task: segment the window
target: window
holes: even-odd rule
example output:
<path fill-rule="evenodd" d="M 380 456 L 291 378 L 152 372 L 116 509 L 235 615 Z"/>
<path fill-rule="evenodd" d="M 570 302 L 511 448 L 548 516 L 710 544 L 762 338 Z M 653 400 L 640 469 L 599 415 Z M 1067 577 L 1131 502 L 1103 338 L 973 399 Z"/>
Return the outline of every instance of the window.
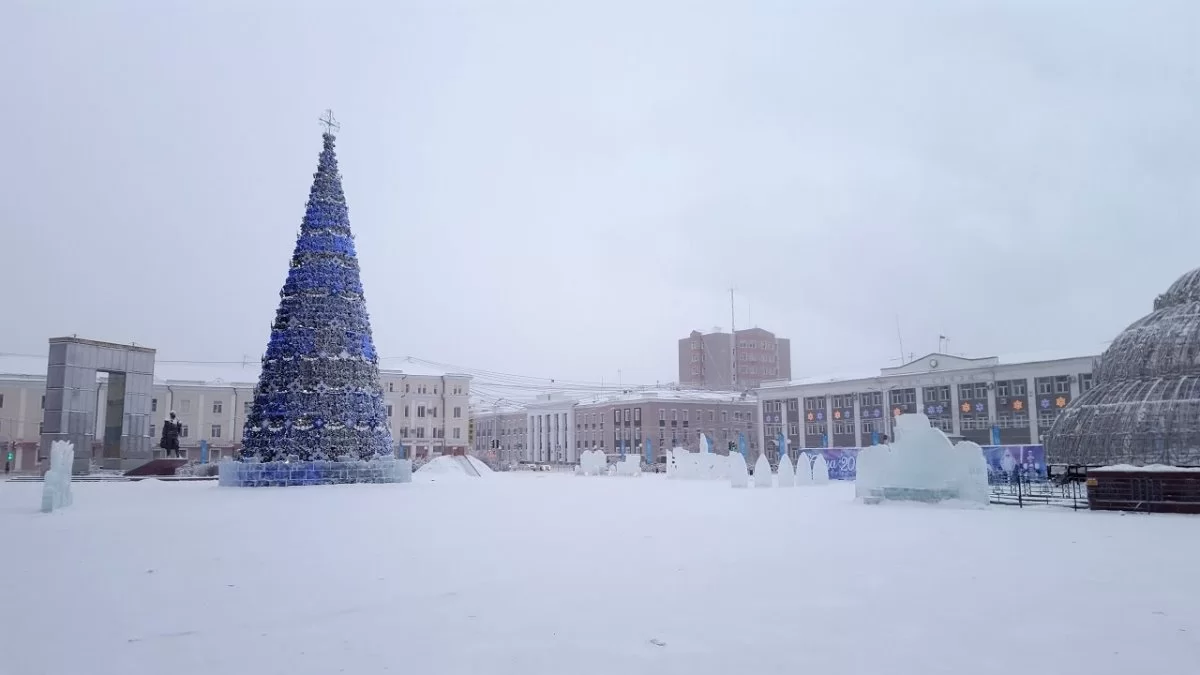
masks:
<path fill-rule="evenodd" d="M 1092 373 L 1079 374 L 1080 389 L 1081 393 L 1089 391 L 1093 386 Z M 2 397 L 0 397 L 0 402 L 2 402 Z"/>
<path fill-rule="evenodd" d="M 996 386 L 997 396 L 1000 397 L 1005 398 L 1009 397 L 1010 393 L 1010 383 L 1007 381 L 997 381 Z"/>
<path fill-rule="evenodd" d="M 418 405 L 417 408 L 417 417 L 420 418 L 425 417 L 426 410 L 424 405 Z"/>
<path fill-rule="evenodd" d="M 387 385 L 387 389 L 389 393 L 394 393 L 394 383 L 392 382 L 388 382 Z"/>
<path fill-rule="evenodd" d="M 389 405 L 386 405 L 386 414 L 389 418 L 393 416 L 393 407 L 391 404 L 387 404 Z"/>
<path fill-rule="evenodd" d="M 946 433 L 952 433 L 952 419 L 947 417 L 943 417 L 941 418 L 931 418 L 930 422 L 932 427 L 939 429 Z"/>
<path fill-rule="evenodd" d="M 871 420 L 864 420 L 862 423 L 862 431 L 867 434 L 879 432 L 882 430 L 882 421 L 873 419 Z"/>
<path fill-rule="evenodd" d="M 212 406 L 212 410 L 213 414 L 221 414 L 223 409 L 223 402 L 219 400 L 213 402 Z"/>
<path fill-rule="evenodd" d="M 1063 375 L 1055 377 L 1054 385 L 1056 394 L 1070 394 L 1070 376 Z"/>
<path fill-rule="evenodd" d="M 415 437 L 419 439 L 425 439 L 425 427 L 419 427 L 415 429 Z"/>
<path fill-rule="evenodd" d="M 438 393 L 436 384 L 433 388 L 433 389 L 432 393 L 435 395 Z"/>
<path fill-rule="evenodd" d="M 722 410 L 720 413 L 720 420 L 723 424 L 728 422 L 728 410 Z"/>
<path fill-rule="evenodd" d="M 460 439 L 461 437 L 461 429 L 456 427 L 457 428 L 453 428 L 452 433 L 452 437 L 455 439 Z"/>
<path fill-rule="evenodd" d="M 1011 395 L 1015 397 L 1020 397 L 1027 396 L 1027 381 L 1023 379 L 1021 380 L 1014 380 L 1010 381 L 1011 389 Z"/>
<path fill-rule="evenodd" d="M 641 408 L 634 408 L 633 411 L 633 420 L 636 424 L 641 422 Z"/>
<path fill-rule="evenodd" d="M 457 406 L 453 408 L 453 417 L 457 419 L 462 417 L 461 406 Z"/>
<path fill-rule="evenodd" d="M 854 434 L 854 425 L 853 421 L 838 420 L 833 423 L 833 433 L 836 435 Z"/>
<path fill-rule="evenodd" d="M 708 421 L 710 422 L 714 422 L 715 420 L 715 414 L 716 414 L 714 410 L 709 410 L 708 413 Z"/>
<path fill-rule="evenodd" d="M 410 391 L 410 386 L 407 382 L 404 385 L 404 393 L 409 393 Z"/>
<path fill-rule="evenodd" d="M 212 424 L 210 430 L 210 438 L 220 438 L 222 429 L 220 424 Z"/>
<path fill-rule="evenodd" d="M 820 436 L 826 433 L 826 425 L 822 423 L 809 423 L 805 425 L 806 435 L 811 436 Z"/>
<path fill-rule="evenodd" d="M 788 436 L 797 436 L 799 433 L 799 424 L 795 422 L 791 422 L 788 426 Z"/>
<path fill-rule="evenodd" d="M 189 428 L 186 424 L 182 426 L 180 432 L 180 437 L 185 438 L 189 437 Z"/>
<path fill-rule="evenodd" d="M 982 400 L 987 399 L 987 387 L 986 383 L 967 383 L 959 386 L 959 395 L 960 401 L 971 400 Z"/>
<path fill-rule="evenodd" d="M 882 406 L 882 392 L 876 391 L 872 392 L 864 392 L 859 395 L 861 405 L 866 406 Z"/>
<path fill-rule="evenodd" d="M 190 400 L 186 399 L 182 399 L 180 403 L 180 413 L 186 414 L 190 412 Z"/>
<path fill-rule="evenodd" d="M 1044 395 L 1053 393 L 1053 378 L 1036 378 L 1035 383 L 1037 394 Z"/>
<path fill-rule="evenodd" d="M 683 412 L 683 419 L 684 423 L 688 423 L 689 421 L 690 412 L 688 409 L 684 409 Z"/>
<path fill-rule="evenodd" d="M 626 423 L 630 422 L 632 418 L 631 409 L 625 408 L 623 414 L 623 419 Z"/>
<path fill-rule="evenodd" d="M 436 406 L 430 408 L 430 417 L 432 417 L 436 418 L 437 416 L 437 410 L 438 410 Z"/>
<path fill-rule="evenodd" d="M 252 407 L 252 401 L 248 401 L 243 403 L 243 410 L 244 414 L 249 415 L 251 411 Z"/>
<path fill-rule="evenodd" d="M 156 435 L 156 425 L 154 424 L 150 424 L 149 427 L 149 433 L 150 437 L 155 437 Z"/>
<path fill-rule="evenodd" d="M 915 404 L 915 389 L 909 388 L 910 389 L 895 390 L 891 391 L 889 396 L 891 405 Z"/>
<path fill-rule="evenodd" d="M 1051 409 L 1049 410 L 1039 410 L 1037 419 L 1039 431 L 1044 432 L 1048 431 L 1053 424 L 1057 414 L 1056 410 Z"/>
<path fill-rule="evenodd" d="M 157 399 L 152 397 L 151 404 L 151 412 L 157 412 Z M 2 395 L 0 395 L 0 407 L 2 407 L 3 399 Z"/>
<path fill-rule="evenodd" d="M 672 408 L 671 413 L 671 421 L 673 422 L 677 422 L 678 420 L 678 410 Z"/>
<path fill-rule="evenodd" d="M 659 409 L 658 412 L 658 418 L 660 422 L 665 422 L 666 416 L 666 410 L 664 409 Z"/>
<path fill-rule="evenodd" d="M 46 399 L 45 395 L 41 395 L 41 409 L 45 409 L 45 399 Z"/>

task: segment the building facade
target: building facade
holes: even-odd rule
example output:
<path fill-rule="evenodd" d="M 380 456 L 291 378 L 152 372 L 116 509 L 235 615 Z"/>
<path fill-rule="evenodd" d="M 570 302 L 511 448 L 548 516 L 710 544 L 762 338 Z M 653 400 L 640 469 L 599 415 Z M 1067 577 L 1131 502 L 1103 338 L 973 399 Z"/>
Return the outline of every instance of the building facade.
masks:
<path fill-rule="evenodd" d="M 759 443 L 774 455 L 778 453 L 778 435 L 784 433 L 791 448 L 864 447 L 892 435 L 892 418 L 902 413 L 922 412 L 929 417 L 932 426 L 983 445 L 1038 443 L 1070 401 L 1091 389 L 1093 356 L 1072 357 L 1043 360 L 1003 360 L 998 357 L 970 358 L 933 353 L 900 366 L 881 369 L 878 376 L 828 381 L 771 382 L 757 389 L 762 423 L 758 429 Z"/>
<path fill-rule="evenodd" d="M 747 391 L 761 386 L 764 381 L 791 378 L 790 340 L 778 337 L 769 331 L 759 328 L 752 328 L 729 333 L 715 329 L 707 334 L 695 330 L 686 338 L 679 340 L 678 348 L 679 370 L 678 381 L 681 386 L 712 390 L 733 391 Z M 736 359 L 736 372 L 733 366 Z"/>
<path fill-rule="evenodd" d="M 527 438 L 527 416 L 524 407 L 493 405 L 479 407 L 473 410 L 471 423 L 472 433 L 471 444 L 472 454 L 495 466 L 507 466 L 524 461 Z"/>
<path fill-rule="evenodd" d="M 404 369 L 380 369 L 380 377 L 394 442 L 405 457 L 420 458 L 443 454 L 465 454 L 468 447 L 469 404 L 471 376 L 465 374 L 445 373 L 406 362 Z M 207 445 L 209 462 L 231 457 L 240 450 L 243 427 L 256 384 L 252 381 L 155 379 L 150 405 L 151 417 L 148 433 L 156 457 L 163 453 L 157 447 L 162 422 L 172 410 L 183 425 L 180 441 L 181 451 L 194 462 L 201 459 L 201 441 Z M 9 467 L 14 471 L 32 471 L 39 467 L 38 443 L 41 431 L 46 388 L 44 375 L 24 374 L 0 374 L 0 447 L 14 456 Z M 96 439 L 102 439 L 107 383 L 101 375 L 97 394 L 98 406 L 96 429 L 92 429 L 93 453 L 98 452 Z"/>
<path fill-rule="evenodd" d="M 688 390 L 662 390 L 657 389 L 579 398 L 558 394 L 543 395 L 519 409 L 479 409 L 473 422 L 475 430 L 474 450 L 481 455 L 498 446 L 510 462 L 575 463 L 583 450 L 599 450 L 609 455 L 646 454 L 648 440 L 654 457 L 661 457 L 664 449 L 678 447 L 699 450 L 699 433 L 705 433 L 712 442 L 714 450 L 723 451 L 737 441 L 739 431 L 745 436 L 749 450 L 756 451 L 759 446 L 754 432 L 758 407 L 752 397 L 737 394 Z"/>

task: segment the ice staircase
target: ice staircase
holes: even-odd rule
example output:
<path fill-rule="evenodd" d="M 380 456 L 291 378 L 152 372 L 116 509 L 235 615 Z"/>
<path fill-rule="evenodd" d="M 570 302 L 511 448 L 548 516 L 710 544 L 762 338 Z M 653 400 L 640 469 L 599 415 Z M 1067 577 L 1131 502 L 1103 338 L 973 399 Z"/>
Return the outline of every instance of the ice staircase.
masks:
<path fill-rule="evenodd" d="M 470 461 L 468 457 L 464 455 L 456 455 L 454 458 L 463 468 L 466 475 L 474 477 L 481 477 L 480 473 Z"/>

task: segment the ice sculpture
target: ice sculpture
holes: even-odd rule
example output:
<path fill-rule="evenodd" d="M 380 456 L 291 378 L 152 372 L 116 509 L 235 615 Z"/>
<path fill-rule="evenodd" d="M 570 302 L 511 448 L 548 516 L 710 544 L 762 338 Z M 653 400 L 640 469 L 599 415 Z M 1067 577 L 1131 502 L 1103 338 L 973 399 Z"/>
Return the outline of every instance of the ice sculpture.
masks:
<path fill-rule="evenodd" d="M 812 466 L 812 483 L 816 485 L 823 485 L 829 483 L 829 473 L 828 464 L 822 453 L 818 454 L 813 461 Z"/>
<path fill-rule="evenodd" d="M 606 454 L 598 450 L 585 450 L 580 454 L 579 463 L 575 473 L 584 476 L 592 476 L 605 475 L 608 471 Z"/>
<path fill-rule="evenodd" d="M 801 452 L 798 456 L 795 471 L 794 485 L 799 486 L 807 486 L 813 484 L 813 477 L 811 460 L 811 456 L 805 452 Z"/>
<path fill-rule="evenodd" d="M 748 468 L 744 456 L 740 453 L 732 453 L 728 459 L 729 475 L 731 487 L 738 488 L 744 488 L 749 486 L 749 477 Z"/>
<path fill-rule="evenodd" d="M 772 474 L 770 465 L 765 454 L 760 454 L 756 462 L 753 477 L 755 488 L 765 488 L 772 487 Z"/>
<path fill-rule="evenodd" d="M 74 459 L 74 447 L 72 443 L 67 441 L 54 441 L 51 445 L 50 469 L 45 473 L 44 478 L 41 508 L 42 512 L 49 513 L 58 508 L 70 506 L 74 500 L 71 491 L 71 472 Z"/>
<path fill-rule="evenodd" d="M 711 446 L 709 440 L 705 434 L 700 434 L 700 438 L 699 442 L 701 454 L 707 454 L 711 452 Z"/>
<path fill-rule="evenodd" d="M 778 487 L 795 487 L 795 472 L 793 468 L 791 460 L 787 454 L 783 454 L 780 459 L 777 474 L 777 483 Z"/>
<path fill-rule="evenodd" d="M 618 476 L 641 476 L 641 455 L 626 455 L 623 459 L 614 466 L 614 473 Z"/>
<path fill-rule="evenodd" d="M 873 446 L 859 451 L 857 463 L 856 494 L 865 499 L 877 500 L 884 499 L 933 502 L 952 499 L 988 504 L 986 464 L 979 445 L 967 442 L 954 446 L 940 429 L 931 427 L 925 414 L 902 414 L 895 419 L 896 439 L 890 446 Z"/>

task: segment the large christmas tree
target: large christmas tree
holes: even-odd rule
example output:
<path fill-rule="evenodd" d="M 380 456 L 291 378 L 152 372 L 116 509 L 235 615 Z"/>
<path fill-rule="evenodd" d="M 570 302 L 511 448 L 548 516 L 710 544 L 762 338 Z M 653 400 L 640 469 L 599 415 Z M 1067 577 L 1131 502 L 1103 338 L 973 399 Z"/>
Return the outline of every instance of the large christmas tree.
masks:
<path fill-rule="evenodd" d="M 301 460 L 367 459 L 392 455 L 392 439 L 387 422 L 374 345 L 334 146 L 333 125 L 323 136 L 323 147 L 275 319 L 243 437 L 242 458 L 272 462 L 297 457 Z"/>

